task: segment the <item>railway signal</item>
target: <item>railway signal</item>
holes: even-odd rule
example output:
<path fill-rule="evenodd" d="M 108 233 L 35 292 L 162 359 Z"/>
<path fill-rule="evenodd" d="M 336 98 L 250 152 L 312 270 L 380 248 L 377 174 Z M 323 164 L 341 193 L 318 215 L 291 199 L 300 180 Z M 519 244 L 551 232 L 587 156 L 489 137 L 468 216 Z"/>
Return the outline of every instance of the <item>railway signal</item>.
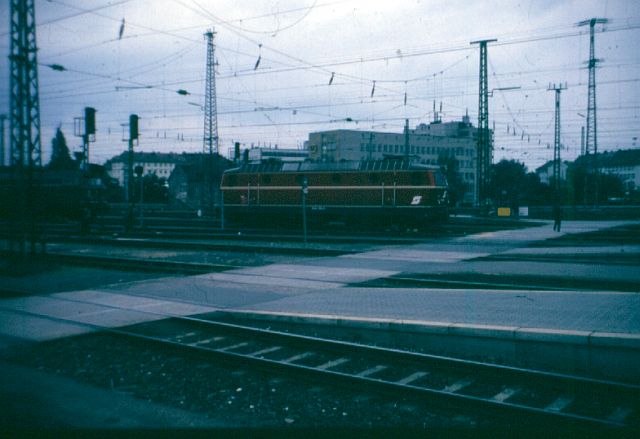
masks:
<path fill-rule="evenodd" d="M 133 186 L 134 160 L 133 141 L 139 139 L 139 116 L 135 114 L 131 114 L 129 117 L 129 129 L 128 148 L 128 164 L 125 195 L 129 205 L 128 218 L 127 216 L 126 225 L 127 229 L 130 229 L 133 225 L 134 198 L 133 193 L 134 188 Z"/>
<path fill-rule="evenodd" d="M 74 135 L 82 138 L 82 152 L 80 168 L 86 173 L 88 172 L 90 160 L 90 142 L 95 141 L 96 125 L 96 109 L 91 107 L 84 107 L 84 117 L 78 117 L 74 118 Z"/>
<path fill-rule="evenodd" d="M 131 114 L 129 118 L 129 139 L 132 140 L 137 140 L 139 137 L 139 119 L 138 115 L 134 114 Z"/>

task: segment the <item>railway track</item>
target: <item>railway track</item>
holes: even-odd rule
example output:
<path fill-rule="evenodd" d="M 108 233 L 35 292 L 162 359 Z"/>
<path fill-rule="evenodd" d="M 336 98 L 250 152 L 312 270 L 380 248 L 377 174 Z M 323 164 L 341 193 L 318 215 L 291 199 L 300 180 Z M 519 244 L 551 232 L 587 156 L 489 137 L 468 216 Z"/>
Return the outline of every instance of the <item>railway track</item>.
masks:
<path fill-rule="evenodd" d="M 263 227 L 259 228 L 233 227 L 222 230 L 216 222 L 210 219 L 203 219 L 170 217 L 146 218 L 144 227 L 137 226 L 129 232 L 125 232 L 120 217 L 98 218 L 90 228 L 90 233 L 81 234 L 79 223 L 75 222 L 39 224 L 47 240 L 55 240 L 76 237 L 84 239 L 119 236 L 132 238 L 197 240 L 270 241 L 276 240 L 298 242 L 302 240 L 302 229 L 287 227 Z M 313 227 L 309 230 L 308 240 L 312 242 L 327 243 L 361 243 L 406 244 L 439 237 L 449 237 L 536 225 L 538 223 L 465 218 L 453 218 L 448 222 L 441 224 L 433 224 L 420 230 L 390 229 L 383 228 L 368 230 L 338 224 Z M 4 231 L 9 231 L 14 225 L 10 223 L 4 223 Z"/>
<path fill-rule="evenodd" d="M 284 333 L 226 323 L 181 318 L 136 325 L 117 332 L 121 336 L 155 343 L 234 363 L 272 370 L 280 373 L 301 375 L 307 378 L 337 384 L 345 384 L 361 390 L 438 401 L 489 413 L 536 418 L 541 422 L 567 423 L 579 426 L 604 426 L 638 428 L 640 424 L 640 386 L 530 370 L 370 346 Z"/>
<path fill-rule="evenodd" d="M 563 276 L 537 275 L 528 275 L 486 274 L 458 272 L 459 273 L 436 273 L 432 274 L 418 273 L 402 273 L 385 277 L 372 279 L 350 285 L 356 287 L 393 288 L 430 288 L 463 289 L 521 290 L 544 291 L 554 290 L 559 291 L 611 291 L 634 292 L 640 291 L 640 283 L 632 281 L 626 281 L 609 279 L 569 278 Z M 519 259 L 483 258 L 479 260 L 521 260 Z M 553 259 L 536 259 L 536 261 L 548 261 Z M 610 259 L 605 262 L 610 264 Z"/>
<path fill-rule="evenodd" d="M 448 407 L 486 415 L 554 427 L 583 429 L 588 432 L 593 428 L 623 428 L 635 431 L 640 427 L 640 385 L 607 381 L 432 355 L 280 332 L 212 320 L 202 317 L 180 317 L 164 313 L 142 311 L 162 319 L 114 329 L 31 312 L 13 310 L 19 313 L 83 326 L 147 345 L 151 343 L 161 347 L 163 351 L 174 350 L 203 359 L 283 374 L 335 386 L 348 386 L 360 392 L 407 398 L 429 404 L 444 404 Z M 82 302 L 77 300 L 57 299 L 63 301 Z"/>
<path fill-rule="evenodd" d="M 37 255 L 31 258 L 64 264 L 116 269 L 131 271 L 158 272 L 163 273 L 192 274 L 202 274 L 240 268 L 243 267 L 239 265 L 187 262 L 145 258 L 104 256 L 85 254 L 77 254 L 57 252 L 49 252 L 49 253 Z M 16 254 L 5 251 L 0 253 L 0 257 L 10 257 Z"/>

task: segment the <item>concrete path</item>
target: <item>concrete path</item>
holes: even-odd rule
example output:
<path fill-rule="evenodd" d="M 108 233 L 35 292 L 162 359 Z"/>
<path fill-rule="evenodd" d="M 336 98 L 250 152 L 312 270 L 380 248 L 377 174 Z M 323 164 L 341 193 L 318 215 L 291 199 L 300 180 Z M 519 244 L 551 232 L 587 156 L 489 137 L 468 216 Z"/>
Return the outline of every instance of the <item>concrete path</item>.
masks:
<path fill-rule="evenodd" d="M 575 330 L 640 334 L 640 295 L 633 293 L 566 291 L 532 292 L 528 291 L 374 288 L 353 287 L 348 285 L 405 272 L 422 273 L 533 274 L 640 283 L 638 266 L 546 262 L 483 261 L 476 258 L 496 253 L 530 251 L 545 253 L 542 248 L 528 249 L 526 245 L 559 235 L 547 225 L 541 227 L 486 233 L 407 246 L 392 246 L 340 257 L 312 258 L 189 277 L 172 277 L 129 283 L 88 291 L 0 300 L 0 334 L 37 340 L 73 334 L 86 329 L 88 324 L 109 327 L 134 323 L 153 318 L 153 313 L 192 314 L 218 309 L 227 309 L 327 315 L 343 318 L 370 318 L 430 321 L 479 325 L 499 325 L 556 330 Z M 629 222 L 565 222 L 563 233 L 591 231 L 625 224 Z M 547 252 L 557 252 L 558 247 L 547 247 Z"/>

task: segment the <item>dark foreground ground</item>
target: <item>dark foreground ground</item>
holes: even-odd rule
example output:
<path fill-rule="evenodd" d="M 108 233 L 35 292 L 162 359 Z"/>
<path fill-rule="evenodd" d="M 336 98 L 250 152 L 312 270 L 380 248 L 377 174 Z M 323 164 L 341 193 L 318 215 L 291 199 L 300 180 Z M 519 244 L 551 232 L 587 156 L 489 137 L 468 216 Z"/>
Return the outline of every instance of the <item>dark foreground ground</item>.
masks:
<path fill-rule="evenodd" d="M 336 387 L 325 383 L 303 382 L 287 377 L 219 364 L 173 352 L 169 352 L 103 334 L 91 334 L 37 344 L 24 343 L 0 338 L 0 404 L 0 431 L 11 432 L 27 429 L 63 429 L 74 428 L 125 429 L 240 428 L 275 429 L 269 432 L 329 431 L 336 428 L 368 432 L 381 430 L 394 436 L 403 431 L 433 433 L 499 432 L 503 434 L 529 432 L 556 433 L 571 437 L 583 437 L 585 432 L 558 431 L 555 426 L 534 426 L 521 419 L 498 419 L 443 406 L 434 406 L 424 401 L 398 400 L 390 396 L 365 394 L 356 389 Z M 10 265 L 3 265 L 0 275 L 2 295 L 7 297 L 91 288 L 160 278 L 167 274 L 53 264 L 29 268 L 23 273 L 15 272 Z M 567 238 L 557 245 L 574 245 L 588 241 L 600 245 L 629 243 L 626 232 L 622 237 L 596 234 L 587 237 Z M 611 431 L 603 433 L 619 437 L 627 432 Z M 635 261 L 625 255 L 624 265 L 634 265 Z M 420 288 L 424 279 L 413 279 Z M 504 261 L 485 261 L 498 264 Z"/>

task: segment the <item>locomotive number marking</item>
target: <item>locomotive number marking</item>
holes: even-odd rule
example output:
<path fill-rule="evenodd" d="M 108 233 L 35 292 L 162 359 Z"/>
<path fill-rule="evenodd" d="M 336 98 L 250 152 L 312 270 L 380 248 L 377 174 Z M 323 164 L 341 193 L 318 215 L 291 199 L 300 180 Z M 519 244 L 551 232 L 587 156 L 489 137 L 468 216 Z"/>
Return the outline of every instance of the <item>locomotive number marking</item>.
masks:
<path fill-rule="evenodd" d="M 411 205 L 419 205 L 421 203 L 422 197 L 421 195 L 415 195 L 412 200 L 411 203 Z"/>

